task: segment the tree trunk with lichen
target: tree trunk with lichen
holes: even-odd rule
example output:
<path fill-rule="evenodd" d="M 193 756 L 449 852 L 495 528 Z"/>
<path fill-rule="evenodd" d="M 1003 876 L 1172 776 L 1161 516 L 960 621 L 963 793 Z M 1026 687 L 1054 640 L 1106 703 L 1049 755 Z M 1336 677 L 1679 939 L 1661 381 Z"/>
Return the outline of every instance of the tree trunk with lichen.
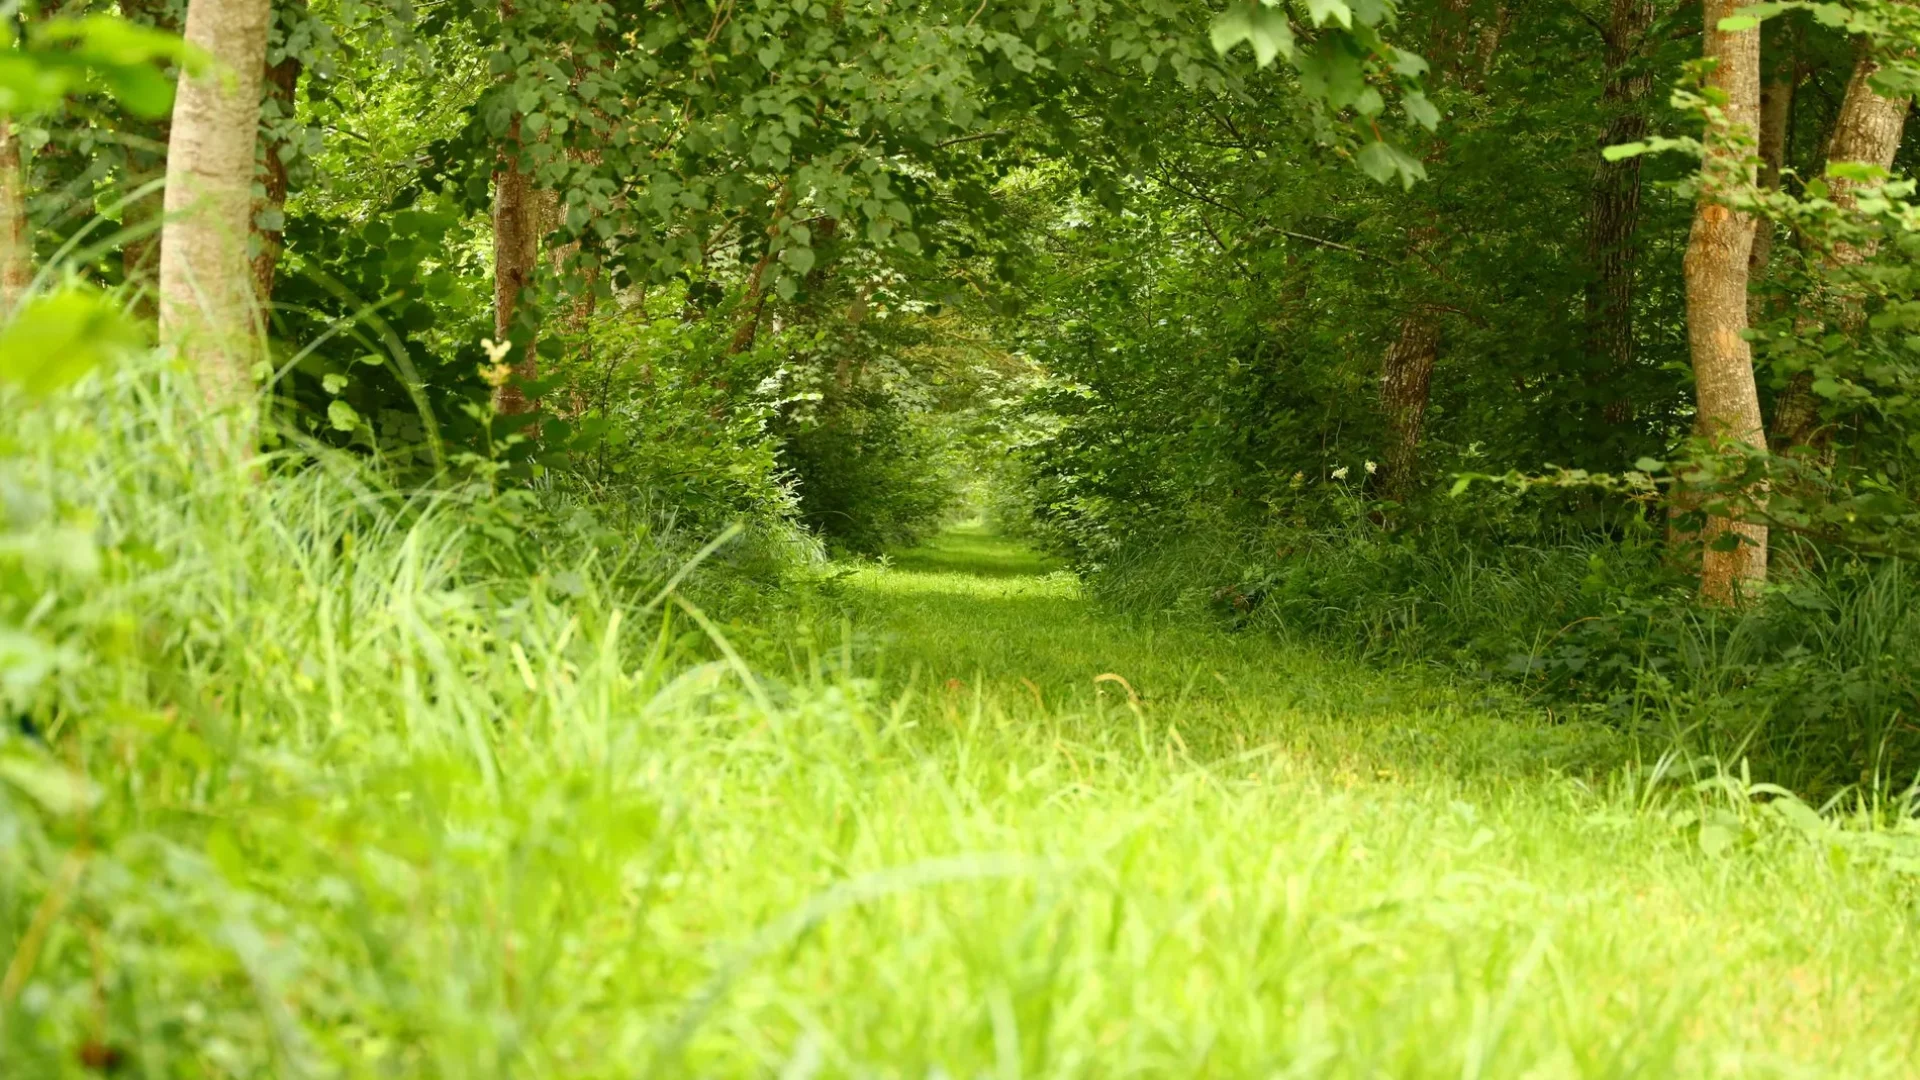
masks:
<path fill-rule="evenodd" d="M 1758 122 L 1760 41 L 1758 28 L 1724 31 L 1718 24 L 1735 13 L 1739 0 L 1704 0 L 1704 56 L 1715 62 L 1708 83 L 1725 94 L 1724 127 L 1710 127 L 1703 144 L 1702 183 L 1684 262 L 1690 351 L 1696 383 L 1696 433 L 1718 447 L 1733 450 L 1763 450 L 1766 446 L 1750 346 L 1745 338 L 1749 268 L 1754 234 L 1754 218 L 1731 208 L 1725 200 L 1753 180 L 1740 140 L 1753 137 Z M 1735 604 L 1766 580 L 1768 532 L 1765 525 L 1745 518 L 1736 501 L 1729 513 L 1710 516 L 1702 537 L 1701 594 L 1709 603 Z M 1750 502 L 1764 493 L 1748 491 L 1742 497 Z"/>

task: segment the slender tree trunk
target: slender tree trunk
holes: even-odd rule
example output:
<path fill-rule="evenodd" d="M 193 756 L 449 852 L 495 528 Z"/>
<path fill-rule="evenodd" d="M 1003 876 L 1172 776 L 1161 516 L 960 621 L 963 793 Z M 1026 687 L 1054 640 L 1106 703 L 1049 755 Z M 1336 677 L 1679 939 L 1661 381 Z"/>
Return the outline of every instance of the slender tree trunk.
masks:
<path fill-rule="evenodd" d="M 1600 160 L 1593 177 L 1587 222 L 1586 255 L 1591 276 L 1585 291 L 1585 308 L 1588 351 L 1594 362 L 1594 371 L 1614 387 L 1621 387 L 1621 376 L 1632 369 L 1635 352 L 1633 305 L 1636 258 L 1634 244 L 1641 217 L 1641 157 L 1635 156 L 1616 161 Z M 1600 139 L 1602 147 L 1638 141 L 1646 137 L 1649 121 L 1646 101 L 1652 82 L 1651 73 L 1638 63 L 1642 45 L 1656 13 L 1652 0 L 1612 0 L 1605 38 L 1608 79 L 1602 93 L 1602 107 L 1607 120 Z M 1605 403 L 1603 418 L 1611 424 L 1626 423 L 1633 415 L 1633 400 L 1618 392 Z"/>
<path fill-rule="evenodd" d="M 1431 380 L 1441 341 L 1440 311 L 1429 306 L 1418 306 L 1401 317 L 1396 337 L 1385 355 L 1380 384 L 1380 402 L 1388 433 L 1378 480 L 1381 493 L 1390 500 L 1405 502 L 1418 475 L 1418 459 L 1426 409 L 1430 398 Z"/>
<path fill-rule="evenodd" d="M 1827 164 L 1862 163 L 1890 169 L 1901 142 L 1911 99 L 1885 97 L 1872 88 L 1870 80 L 1881 66 L 1871 51 L 1863 51 L 1848 85 L 1827 150 Z M 1776 402 L 1774 430 L 1775 446 L 1782 453 L 1805 447 L 1824 454 L 1829 439 L 1821 421 L 1818 397 L 1812 391 L 1813 373 L 1800 371 L 1792 377 Z M 1828 298 L 1838 309 L 1838 329 L 1847 334 L 1859 331 L 1864 314 L 1858 297 L 1846 295 L 1845 282 L 1837 283 L 1842 294 Z M 1873 249 L 1839 242 L 1825 258 L 1829 271 L 1858 266 L 1873 256 Z M 1827 181 L 1831 201 L 1848 211 L 1856 207 L 1858 182 L 1844 177 L 1830 177 Z M 1810 332 L 1817 326 L 1810 318 L 1806 324 Z"/>
<path fill-rule="evenodd" d="M 538 198 L 530 176 L 520 167 L 524 140 L 521 117 L 512 117 L 495 170 L 492 221 L 494 232 L 494 287 L 495 341 L 509 343 L 522 296 L 535 282 L 542 220 Z M 523 384 L 538 379 L 537 342 L 530 336 L 511 363 L 510 377 L 497 388 L 493 401 L 497 412 L 503 415 L 523 415 L 538 409 L 539 402 L 526 396 Z M 517 9 L 512 0 L 499 0 L 499 14 L 503 28 L 513 25 Z"/>
<path fill-rule="evenodd" d="M 260 99 L 269 17 L 269 0 L 190 0 L 184 39 L 213 58 L 213 68 L 197 78 L 182 74 L 174 109 L 169 147 L 159 291 L 160 340 L 192 360 L 207 402 L 216 407 L 240 406 L 252 398 L 256 319 L 253 284 L 247 257 Z"/>
<path fill-rule="evenodd" d="M 263 145 L 262 194 L 255 207 L 252 270 L 255 293 L 263 311 L 269 309 L 284 235 L 284 209 L 289 187 L 289 173 L 283 154 L 286 145 L 283 139 L 272 138 Z M 289 54 L 266 68 L 264 74 L 266 101 L 279 121 L 291 120 L 295 105 L 295 93 L 303 65 L 297 56 Z"/>
<path fill-rule="evenodd" d="M 1443 337 L 1442 310 L 1431 293 L 1439 284 L 1437 267 L 1448 239 L 1439 216 L 1429 209 L 1428 220 L 1410 230 L 1409 257 L 1428 264 L 1420 272 L 1430 279 L 1417 286 L 1382 361 L 1379 395 L 1386 436 L 1376 488 L 1387 498 L 1404 504 L 1413 495 L 1419 474 L 1419 458 L 1434 371 Z M 1475 27 L 1469 0 L 1446 0 L 1435 35 L 1435 67 L 1456 92 L 1481 94 L 1496 58 L 1508 12 L 1505 3 L 1495 5 L 1492 21 Z M 1427 165 L 1436 165 L 1444 159 L 1448 145 L 1438 140 L 1427 158 Z"/>
<path fill-rule="evenodd" d="M 1757 183 L 1761 189 L 1771 192 L 1779 189 L 1786 151 L 1786 143 L 1793 102 L 1797 89 L 1797 73 L 1791 65 L 1764 82 L 1761 90 L 1757 149 L 1760 161 Z M 1763 278 L 1770 262 L 1776 231 L 1773 221 L 1761 220 L 1756 223 L 1756 231 L 1749 260 L 1750 284 Z M 1749 301 L 1749 321 L 1757 320 L 1762 294 L 1750 288 Z"/>
<path fill-rule="evenodd" d="M 0 113 L 0 319 L 11 317 L 30 286 L 33 271 L 32 237 L 26 212 L 25 174 L 19 139 L 10 117 Z"/>
<path fill-rule="evenodd" d="M 128 140 L 125 150 L 125 171 L 119 183 L 123 197 L 127 199 L 122 208 L 122 226 L 125 236 L 121 250 L 123 280 L 138 290 L 133 296 L 132 308 L 149 323 L 157 318 L 156 281 L 159 269 L 167 154 L 171 124 L 167 118 L 148 120 L 125 116 L 123 131 Z M 178 22 L 166 0 L 120 0 L 121 11 L 130 21 L 172 33 L 181 32 Z M 143 197 L 132 198 L 133 192 L 162 181 Z"/>
<path fill-rule="evenodd" d="M 493 208 L 495 340 L 509 342 L 522 293 L 533 284 L 537 266 L 539 231 L 537 208 L 529 177 L 521 170 L 518 159 L 521 137 L 521 122 L 517 116 L 511 123 L 501 163 L 494 176 L 495 195 Z M 538 404 L 526 396 L 521 384 L 538 378 L 535 342 L 529 339 L 512 365 L 512 378 L 498 388 L 495 400 L 497 411 L 505 415 L 518 415 L 533 411 Z"/>
<path fill-rule="evenodd" d="M 1710 127 L 1705 139 L 1702 169 L 1703 181 L 1685 258 L 1689 345 L 1696 382 L 1698 433 L 1717 444 L 1764 449 L 1765 439 L 1749 343 L 1745 340 L 1748 273 L 1754 234 L 1753 217 L 1731 209 L 1724 200 L 1753 179 L 1735 136 L 1754 133 L 1759 111 L 1759 29 L 1720 31 L 1718 24 L 1735 13 L 1740 0 L 1704 0 L 1704 56 L 1716 62 L 1709 83 L 1727 95 L 1724 116 L 1727 132 Z M 1736 514 L 1709 518 L 1704 536 L 1701 593 L 1710 603 L 1733 604 L 1766 579 L 1768 529 L 1763 525 L 1742 519 Z M 1734 547 L 1720 550 L 1730 532 L 1740 539 Z"/>

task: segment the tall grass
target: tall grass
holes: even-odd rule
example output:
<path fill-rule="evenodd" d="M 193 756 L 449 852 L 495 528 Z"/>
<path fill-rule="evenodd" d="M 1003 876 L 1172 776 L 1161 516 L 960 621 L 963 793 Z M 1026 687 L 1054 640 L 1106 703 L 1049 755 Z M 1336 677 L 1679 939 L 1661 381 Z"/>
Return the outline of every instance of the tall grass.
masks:
<path fill-rule="evenodd" d="M 1516 687 L 1536 704 L 1587 714 L 1723 761 L 1751 760 L 1769 779 L 1822 798 L 1856 784 L 1898 793 L 1920 778 L 1920 615 L 1912 603 L 1914 570 L 1901 562 L 1832 557 L 1786 542 L 1770 592 L 1760 602 L 1733 612 L 1698 606 L 1689 576 L 1664 563 L 1658 544 L 1571 530 L 1516 540 L 1446 522 L 1390 531 L 1356 511 L 1343 523 L 1316 529 L 1207 527 L 1150 531 L 1110 552 L 1090 580 L 1094 595 L 1120 611 L 1173 614 L 1295 642 L 1335 647 L 1360 660 L 1438 668 Z"/>
<path fill-rule="evenodd" d="M 0 740 L 0 1075 L 412 1077 L 1313 1075 L 1384 1076 L 1908 1075 L 1920 1026 L 1909 835 L 1894 811 L 1825 820 L 1736 784 L 1676 788 L 1672 772 L 1579 768 L 1580 755 L 1629 756 L 1606 731 L 1492 715 L 1448 689 L 1253 640 L 1186 630 L 1148 633 L 1086 606 L 1073 581 L 983 540 L 903 568 L 861 570 L 838 584 L 853 624 L 773 625 L 801 662 L 753 671 L 700 603 L 669 592 L 672 538 L 637 541 L 620 568 L 590 545 L 512 551 L 493 504 L 456 495 L 402 498 L 344 460 L 320 455 L 262 470 L 205 469 L 194 451 L 194 415 L 169 374 L 137 369 L 18 415 L 8 505 L 38 498 L 46 512 L 8 537 L 79 528 L 99 547 L 91 565 L 22 539 L 6 580 L 41 588 L 8 618 L 55 646 L 61 659 L 23 705 L 41 734 Z"/>

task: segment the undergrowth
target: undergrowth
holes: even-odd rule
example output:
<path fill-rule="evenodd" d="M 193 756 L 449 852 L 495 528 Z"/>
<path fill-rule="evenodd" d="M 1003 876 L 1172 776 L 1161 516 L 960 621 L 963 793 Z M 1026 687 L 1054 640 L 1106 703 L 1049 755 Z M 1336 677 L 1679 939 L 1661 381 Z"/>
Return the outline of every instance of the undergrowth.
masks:
<path fill-rule="evenodd" d="M 1750 760 L 1768 779 L 1819 797 L 1856 785 L 1899 792 L 1920 777 L 1920 623 L 1911 602 L 1915 572 L 1902 561 L 1836 557 L 1785 540 L 1774 583 L 1759 602 L 1731 611 L 1702 607 L 1694 597 L 1694 580 L 1670 566 L 1662 541 L 1647 528 L 1510 532 L 1461 510 L 1407 523 L 1385 522 L 1356 497 L 1340 518 L 1324 524 L 1235 525 L 1200 514 L 1134 532 L 1084 564 L 1094 596 L 1122 611 L 1165 614 L 1340 650 L 1358 660 L 1428 666 L 1516 688 L 1536 704 L 1593 718 L 1724 761 Z"/>

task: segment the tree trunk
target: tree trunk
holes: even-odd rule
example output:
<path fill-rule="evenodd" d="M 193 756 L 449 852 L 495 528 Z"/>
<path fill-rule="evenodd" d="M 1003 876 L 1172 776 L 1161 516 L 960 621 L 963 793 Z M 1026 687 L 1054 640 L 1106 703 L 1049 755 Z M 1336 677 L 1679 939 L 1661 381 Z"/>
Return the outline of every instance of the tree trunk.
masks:
<path fill-rule="evenodd" d="M 514 117 L 507 138 L 507 146 L 494 177 L 495 191 L 493 211 L 495 338 L 501 343 L 509 342 L 522 293 L 535 282 L 539 236 L 538 209 L 529 176 L 520 169 L 521 121 Z M 498 388 L 495 399 L 496 410 L 503 415 L 523 415 L 537 408 L 537 401 L 527 398 L 522 385 L 539 377 L 534 340 L 528 340 L 511 366 L 511 377 Z"/>
<path fill-rule="evenodd" d="M 1758 186 L 1768 192 L 1778 191 L 1785 159 L 1787 137 L 1793 102 L 1797 89 L 1797 72 L 1791 65 L 1764 83 L 1761 91 L 1758 142 L 1759 165 Z M 1775 240 L 1776 225 L 1768 219 L 1756 222 L 1756 231 L 1749 259 L 1749 322 L 1758 321 L 1763 295 L 1750 286 L 1765 277 Z"/>
<path fill-rule="evenodd" d="M 32 237 L 26 213 L 25 175 L 19 140 L 10 117 L 0 113 L 0 319 L 11 317 L 30 286 L 33 272 Z"/>
<path fill-rule="evenodd" d="M 123 239 L 121 249 L 123 281 L 136 290 L 131 304 L 135 312 L 150 322 L 157 318 L 156 285 L 160 256 L 167 153 L 171 125 L 167 117 L 153 120 L 122 116 L 122 131 L 126 138 L 124 172 L 121 178 Z M 181 28 L 170 6 L 163 0 L 120 0 L 121 11 L 131 22 L 178 34 Z M 133 199 L 133 193 L 158 181 L 162 182 L 144 196 Z"/>
<path fill-rule="evenodd" d="M 1409 230 L 1409 259 L 1425 265 L 1418 271 L 1426 280 L 1410 287 L 1413 296 L 1403 298 L 1406 308 L 1382 362 L 1379 397 L 1386 434 L 1376 487 L 1386 499 L 1405 504 L 1413 494 L 1419 473 L 1419 459 L 1434 370 L 1442 341 L 1442 309 L 1434 298 L 1443 277 L 1438 269 L 1448 240 L 1440 215 L 1429 207 L 1425 221 Z M 1475 27 L 1470 0 L 1446 0 L 1434 38 L 1435 70 L 1443 73 L 1443 83 L 1461 93 L 1481 94 L 1494 64 L 1508 12 L 1504 3 L 1495 6 L 1492 21 Z M 1448 144 L 1438 139 L 1425 160 L 1430 167 L 1444 160 Z"/>
<path fill-rule="evenodd" d="M 1745 340 L 1748 267 L 1755 232 L 1752 216 L 1731 210 L 1725 200 L 1754 179 L 1738 144 L 1740 133 L 1752 137 L 1759 113 L 1759 29 L 1721 31 L 1717 24 L 1734 14 L 1740 0 L 1704 0 L 1704 55 L 1715 63 L 1708 82 L 1726 95 L 1724 131 L 1711 124 L 1704 140 L 1701 188 L 1685 258 L 1689 345 L 1696 382 L 1698 433 L 1717 445 L 1765 449 L 1765 440 L 1749 343 Z M 1733 604 L 1766 579 L 1768 529 L 1763 525 L 1742 519 L 1737 510 L 1730 516 L 1710 517 L 1704 536 L 1701 594 L 1709 603 Z M 1729 550 L 1719 550 L 1729 533 L 1740 541 Z"/>
<path fill-rule="evenodd" d="M 169 147 L 160 269 L 160 341 L 191 359 L 207 402 L 218 409 L 243 405 L 252 397 L 256 320 L 252 277 L 247 259 L 260 96 L 269 18 L 269 0 L 190 0 L 184 39 L 213 58 L 214 66 L 198 78 L 182 74 L 174 108 Z"/>
<path fill-rule="evenodd" d="M 1828 167 L 1838 163 L 1863 163 L 1889 169 L 1901 143 L 1911 99 L 1885 97 L 1873 89 L 1869 81 L 1881 66 L 1871 51 L 1863 51 L 1850 80 L 1827 150 Z M 1821 422 L 1818 397 L 1812 393 L 1812 372 L 1796 372 L 1775 404 L 1775 445 L 1781 453 L 1805 446 L 1823 454 L 1829 437 Z M 1842 281 L 1839 295 L 1830 298 L 1837 307 L 1837 328 L 1844 333 L 1857 333 L 1864 315 L 1859 298 L 1848 296 Z M 1857 266 L 1873 256 L 1873 248 L 1837 243 L 1824 261 L 1829 271 Z M 1856 207 L 1858 181 L 1832 176 L 1826 180 L 1831 200 L 1846 211 Z M 1807 328 L 1812 333 L 1817 325 L 1809 318 Z"/>
<path fill-rule="evenodd" d="M 1611 386 L 1620 387 L 1620 376 L 1632 369 L 1634 358 L 1633 302 L 1635 266 L 1634 244 L 1641 216 L 1641 157 L 1635 156 L 1616 161 L 1600 160 L 1593 178 L 1587 223 L 1586 256 L 1591 275 L 1585 293 L 1587 344 L 1596 371 Z M 1607 121 L 1601 137 L 1601 147 L 1639 141 L 1647 135 L 1649 120 L 1645 102 L 1652 84 L 1651 72 L 1638 65 L 1640 51 L 1655 14 L 1653 0 L 1613 0 L 1605 36 L 1608 79 L 1601 97 Z M 1632 418 L 1633 402 L 1626 394 L 1617 394 L 1604 406 L 1603 419 L 1616 425 Z"/>
<path fill-rule="evenodd" d="M 283 157 L 284 139 L 272 138 L 263 147 L 262 197 L 257 202 L 253 219 L 254 237 L 252 268 L 255 294 L 263 311 L 269 310 L 284 233 L 284 210 L 289 184 L 287 164 Z M 266 97 L 279 121 L 291 120 L 295 105 L 295 91 L 303 68 L 300 59 L 291 53 L 264 70 Z"/>
<path fill-rule="evenodd" d="M 1380 404 L 1388 429 L 1378 481 L 1382 494 L 1388 499 L 1404 503 L 1412 491 L 1418 472 L 1418 456 L 1433 373 L 1441 339 L 1440 311 L 1424 304 L 1402 315 L 1394 342 L 1385 355 L 1380 383 Z"/>

